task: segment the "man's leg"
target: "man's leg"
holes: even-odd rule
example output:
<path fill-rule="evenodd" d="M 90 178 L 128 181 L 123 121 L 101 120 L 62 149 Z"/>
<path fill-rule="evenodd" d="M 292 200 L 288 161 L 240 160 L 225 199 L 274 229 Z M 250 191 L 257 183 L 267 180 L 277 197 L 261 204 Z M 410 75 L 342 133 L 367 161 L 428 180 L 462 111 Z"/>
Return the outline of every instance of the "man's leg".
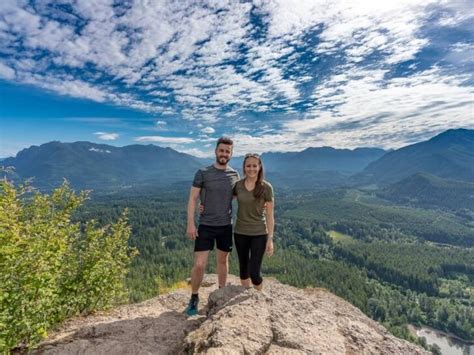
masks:
<path fill-rule="evenodd" d="M 191 280 L 192 294 L 188 306 L 185 311 L 188 316 L 193 316 L 198 314 L 198 308 L 199 298 L 198 294 L 200 286 L 202 282 L 208 259 L 209 251 L 196 251 L 194 254 L 194 265 L 191 274 Z"/>
<path fill-rule="evenodd" d="M 209 251 L 198 251 L 194 253 L 194 264 L 191 275 L 191 285 L 193 294 L 197 294 L 201 285 L 204 275 L 207 264 L 209 253 Z"/>
<path fill-rule="evenodd" d="M 209 250 L 204 251 L 198 251 L 194 252 L 194 266 L 191 272 L 191 290 L 193 294 L 199 293 L 199 287 L 201 287 L 202 280 L 204 277 L 204 273 L 206 270 L 207 260 L 209 257 Z"/>
<path fill-rule="evenodd" d="M 226 282 L 228 273 L 228 256 L 232 249 L 232 225 L 225 226 L 216 228 L 216 244 L 217 248 L 216 255 L 216 267 L 218 276 L 218 280 L 219 288 L 226 286 Z"/>
<path fill-rule="evenodd" d="M 216 258 L 217 265 L 216 265 L 218 277 L 218 282 L 219 288 L 224 287 L 226 286 L 226 282 L 228 273 L 228 258 L 229 252 L 227 252 L 217 249 Z"/>

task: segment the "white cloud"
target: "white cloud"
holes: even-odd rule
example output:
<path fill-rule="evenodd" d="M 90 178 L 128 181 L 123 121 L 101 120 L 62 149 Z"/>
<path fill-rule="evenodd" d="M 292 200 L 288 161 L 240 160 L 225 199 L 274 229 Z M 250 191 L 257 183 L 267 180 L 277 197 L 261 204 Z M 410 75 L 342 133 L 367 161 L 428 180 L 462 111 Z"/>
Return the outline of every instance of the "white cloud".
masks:
<path fill-rule="evenodd" d="M 209 2 L 204 5 L 193 1 L 131 2 L 125 5 L 109 0 L 69 2 L 73 13 L 65 13 L 64 8 L 41 3 L 34 7 L 25 1 L 3 1 L 0 5 L 0 78 L 31 85 L 61 94 L 153 113 L 156 124 L 147 128 L 166 132 L 180 124 L 166 124 L 173 119 L 186 121 L 183 125 L 195 135 L 216 133 L 212 126 L 236 132 L 242 139 L 242 148 L 260 150 L 258 143 L 273 150 L 298 150 L 315 143 L 309 135 L 315 135 L 321 144 L 348 146 L 364 143 L 364 139 L 387 145 L 399 145 L 421 130 L 433 132 L 450 127 L 465 126 L 472 115 L 472 90 L 462 74 L 452 73 L 462 66 L 472 63 L 472 45 L 467 41 L 447 48 L 444 60 L 457 68 L 450 72 L 435 68 L 405 78 L 387 79 L 402 62 L 413 59 L 430 44 L 427 26 L 455 26 L 469 21 L 474 15 L 470 1 L 408 0 L 365 1 L 308 0 L 279 0 L 247 2 Z M 186 137 L 138 136 L 136 141 L 164 143 L 177 146 L 191 144 L 193 139 Z M 244 119 L 250 113 L 266 117 L 269 127 L 254 130 L 251 124 L 247 127 Z M 336 64 L 325 67 L 316 64 L 328 55 Z M 277 122 L 284 132 L 275 135 L 275 112 L 281 115 Z M 264 28 L 255 28 L 254 15 L 258 15 L 265 24 Z M 431 22 L 437 12 L 442 14 L 436 23 Z M 418 63 L 414 62 L 410 69 L 415 70 Z"/>
<path fill-rule="evenodd" d="M 153 136 L 140 136 L 142 137 L 137 137 L 136 136 L 135 141 L 142 142 L 155 142 L 160 143 L 179 144 L 187 144 L 194 143 L 194 141 L 192 138 L 184 137 L 175 137 Z"/>
<path fill-rule="evenodd" d="M 98 139 L 104 140 L 107 141 L 115 140 L 119 138 L 119 134 L 115 133 L 97 132 L 95 132 L 94 135 L 96 135 Z"/>
<path fill-rule="evenodd" d="M 105 153 L 109 154 L 112 152 L 109 150 L 105 150 L 92 147 L 89 150 L 89 151 L 101 153 Z"/>
<path fill-rule="evenodd" d="M 192 155 L 196 157 L 203 158 L 207 158 L 212 157 L 214 153 L 212 149 L 203 151 L 202 150 L 197 148 L 185 149 L 177 148 L 178 151 L 184 153 Z"/>
<path fill-rule="evenodd" d="M 15 77 L 15 70 L 4 64 L 0 62 L 0 78 L 2 78 L 8 80 L 13 80 Z"/>
<path fill-rule="evenodd" d="M 471 23 L 474 18 L 474 8 L 472 5 L 472 1 L 468 0 L 458 0 L 454 1 L 444 1 L 443 4 L 447 10 L 444 15 L 439 20 L 439 24 L 443 26 L 449 27 L 453 27 L 458 25 L 464 22 Z"/>
<path fill-rule="evenodd" d="M 449 48 L 444 59 L 457 66 L 457 67 L 461 67 L 467 64 L 474 64 L 474 44 L 465 42 L 460 42 L 455 44 Z"/>
<path fill-rule="evenodd" d="M 417 136 L 426 131 L 426 135 L 440 132 L 448 128 L 470 127 L 474 125 L 472 120 L 474 89 L 462 84 L 470 77 L 459 75 L 443 75 L 439 69 L 433 69 L 408 77 L 383 80 L 384 71 L 361 71 L 355 69 L 346 73 L 342 82 L 340 76 L 330 79 L 322 85 L 322 89 L 316 90 L 314 97 L 323 107 L 314 109 L 305 119 L 287 121 L 283 125 L 285 131 L 305 136 L 311 135 L 320 138 L 327 145 L 352 148 L 371 144 L 388 148 L 397 148 L 411 142 L 412 137 Z"/>
<path fill-rule="evenodd" d="M 300 139 L 302 138 L 295 132 L 286 132 L 288 131 L 275 134 L 267 134 L 259 135 L 243 134 L 239 133 L 231 136 L 234 141 L 234 156 L 240 156 L 249 153 L 262 153 L 272 151 L 299 151 L 309 147 L 318 145 L 318 140 L 307 138 Z"/>
<path fill-rule="evenodd" d="M 167 129 L 167 122 L 165 121 L 159 120 L 155 122 L 155 126 L 154 129 L 160 131 L 166 131 Z"/>
<path fill-rule="evenodd" d="M 207 134 L 211 134 L 215 133 L 215 129 L 211 127 L 207 126 L 209 127 L 206 127 L 202 129 L 201 130 L 202 133 Z"/>

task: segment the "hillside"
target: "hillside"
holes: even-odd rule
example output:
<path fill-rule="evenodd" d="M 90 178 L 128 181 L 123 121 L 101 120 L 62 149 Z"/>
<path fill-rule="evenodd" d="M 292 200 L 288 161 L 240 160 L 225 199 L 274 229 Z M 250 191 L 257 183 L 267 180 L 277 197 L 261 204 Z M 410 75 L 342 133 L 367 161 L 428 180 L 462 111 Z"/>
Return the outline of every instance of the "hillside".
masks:
<path fill-rule="evenodd" d="M 417 173 L 398 182 L 385 187 L 377 193 L 378 196 L 395 202 L 408 204 L 421 207 L 436 207 L 454 210 L 467 209 L 474 211 L 474 183 L 472 182 L 448 179 L 444 179 L 425 173 Z"/>
<path fill-rule="evenodd" d="M 139 186 L 145 184 L 162 186 L 183 180 L 189 181 L 200 164 L 192 156 L 178 152 L 170 148 L 164 148 L 153 145 L 133 145 L 121 147 L 85 142 L 66 143 L 56 142 L 51 142 L 38 146 L 32 146 L 19 152 L 15 158 L 8 158 L 2 162 L 2 166 L 11 166 L 15 168 L 17 178 L 23 180 L 34 176 L 34 185 L 39 188 L 46 189 L 54 188 L 61 184 L 64 178 L 68 180 L 74 188 L 106 188 L 126 187 L 130 185 Z"/>
<path fill-rule="evenodd" d="M 121 353 L 132 353 L 183 354 L 195 353 L 212 354 L 311 354 L 356 354 L 360 353 L 383 354 L 426 354 L 424 350 L 392 335 L 378 323 L 368 318 L 359 310 L 345 301 L 323 289 L 299 289 L 282 284 L 274 280 L 267 280 L 265 291 L 246 290 L 239 286 L 237 277 L 230 276 L 231 286 L 217 290 L 215 274 L 205 278 L 201 291 L 202 309 L 197 317 L 188 318 L 182 313 L 189 296 L 189 290 L 183 289 L 151 299 L 139 304 L 123 306 L 110 312 L 68 321 L 61 330 L 53 334 L 36 349 L 32 354 Z"/>
<path fill-rule="evenodd" d="M 355 173 L 361 171 L 370 163 L 380 158 L 387 152 L 383 150 L 375 148 L 358 148 L 353 150 L 345 149 L 337 149 L 330 147 L 318 147 L 314 148 L 308 148 L 300 152 L 274 153 L 265 153 L 261 156 L 269 172 L 285 172 L 289 173 L 293 171 L 336 171 L 342 173 Z"/>
<path fill-rule="evenodd" d="M 417 173 L 422 172 L 437 176 L 443 178 L 468 181 L 474 181 L 474 130 L 462 129 L 450 129 L 426 141 L 407 146 L 388 153 L 379 159 L 369 164 L 362 173 L 356 176 L 357 179 L 368 183 L 387 184 L 395 182 Z"/>

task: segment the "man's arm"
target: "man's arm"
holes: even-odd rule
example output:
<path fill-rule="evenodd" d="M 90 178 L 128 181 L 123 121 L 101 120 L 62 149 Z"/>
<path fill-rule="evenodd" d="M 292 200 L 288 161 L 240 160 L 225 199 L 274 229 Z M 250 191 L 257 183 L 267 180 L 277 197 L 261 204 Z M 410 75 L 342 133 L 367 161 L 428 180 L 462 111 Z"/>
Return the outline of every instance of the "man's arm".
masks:
<path fill-rule="evenodd" d="M 191 187 L 188 203 L 187 214 L 187 234 L 189 239 L 194 240 L 195 240 L 198 235 L 197 236 L 197 231 L 194 218 L 195 216 L 196 205 L 197 199 L 198 198 L 200 194 L 201 188 L 195 187 Z"/>

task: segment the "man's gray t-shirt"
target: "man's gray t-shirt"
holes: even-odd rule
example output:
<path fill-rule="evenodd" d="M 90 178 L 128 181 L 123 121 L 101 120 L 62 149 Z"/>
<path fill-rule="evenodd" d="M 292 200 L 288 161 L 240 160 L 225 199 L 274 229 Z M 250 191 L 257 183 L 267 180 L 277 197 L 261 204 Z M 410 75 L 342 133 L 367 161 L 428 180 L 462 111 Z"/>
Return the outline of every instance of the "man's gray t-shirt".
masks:
<path fill-rule="evenodd" d="M 233 188 L 235 184 L 239 179 L 239 175 L 237 171 L 228 166 L 226 169 L 222 170 L 211 165 L 197 171 L 194 178 L 193 186 L 201 189 L 200 196 L 201 203 L 204 207 L 204 211 L 200 216 L 199 224 L 203 225 L 214 226 L 223 226 L 232 224 L 232 206 Z"/>

